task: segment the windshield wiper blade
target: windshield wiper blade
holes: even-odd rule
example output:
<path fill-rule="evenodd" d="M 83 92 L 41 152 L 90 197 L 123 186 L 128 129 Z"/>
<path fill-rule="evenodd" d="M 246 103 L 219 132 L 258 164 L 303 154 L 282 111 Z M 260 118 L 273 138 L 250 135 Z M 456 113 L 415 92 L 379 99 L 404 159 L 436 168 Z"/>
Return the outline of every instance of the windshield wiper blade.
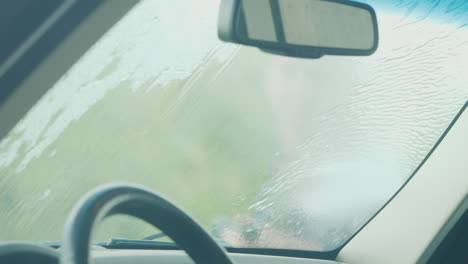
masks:
<path fill-rule="evenodd" d="M 148 240 L 147 237 L 143 240 L 133 239 L 126 239 L 114 238 L 110 239 L 107 243 L 103 244 L 98 242 L 98 245 L 108 248 L 117 249 L 181 249 L 175 242 L 163 241 Z M 216 241 L 222 246 L 226 248 L 229 248 L 233 246 L 223 241 Z M 161 235 L 158 237 L 165 237 Z"/>
<path fill-rule="evenodd" d="M 143 240 L 153 240 L 165 237 L 167 237 L 167 235 L 165 233 L 161 232 L 159 233 L 145 237 L 144 236 Z"/>
<path fill-rule="evenodd" d="M 113 238 L 105 243 L 100 243 L 98 244 L 104 247 L 114 249 L 181 249 L 175 242 L 147 240 L 129 239 Z"/>
<path fill-rule="evenodd" d="M 146 237 L 144 240 L 136 239 L 112 238 L 106 242 L 102 242 L 92 243 L 92 245 L 102 246 L 102 247 L 110 249 L 159 249 L 166 250 L 164 249 L 173 250 L 178 250 L 182 249 L 174 242 L 166 241 L 160 241 L 150 240 L 146 238 L 156 236 L 154 235 Z M 62 246 L 62 241 L 46 241 L 41 243 L 45 245 L 54 248 L 58 248 Z M 223 241 L 218 241 L 223 247 L 228 248 L 232 247 L 232 246 Z M 163 237 L 166 235 L 158 234 L 158 238 Z"/>
<path fill-rule="evenodd" d="M 180 249 L 177 244 L 173 242 L 163 241 L 144 240 L 132 239 L 113 238 L 105 242 L 96 242 L 91 244 L 103 247 L 113 249 Z M 53 248 L 60 248 L 62 245 L 62 241 L 45 241 L 40 243 Z"/>

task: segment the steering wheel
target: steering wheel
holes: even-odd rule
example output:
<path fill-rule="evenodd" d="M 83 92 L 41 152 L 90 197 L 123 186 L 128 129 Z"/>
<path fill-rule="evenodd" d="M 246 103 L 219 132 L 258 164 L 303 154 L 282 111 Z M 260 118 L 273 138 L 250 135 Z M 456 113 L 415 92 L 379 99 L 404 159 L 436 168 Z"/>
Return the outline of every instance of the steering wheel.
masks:
<path fill-rule="evenodd" d="M 59 264 L 59 254 L 54 250 L 49 247 L 31 243 L 21 242 L 5 242 L 0 244 L 0 263 L 37 263 Z"/>
<path fill-rule="evenodd" d="M 176 206 L 158 194 L 140 187 L 128 185 L 111 185 L 93 190 L 79 202 L 70 215 L 65 228 L 65 234 L 61 254 L 61 264 L 89 264 L 89 259 L 91 234 L 95 225 L 106 217 L 117 214 L 127 214 L 141 219 L 151 224 L 166 234 L 184 250 L 185 250 L 195 263 L 206 263 L 229 264 L 233 263 L 226 253 L 225 249 L 221 246 L 193 219 Z"/>

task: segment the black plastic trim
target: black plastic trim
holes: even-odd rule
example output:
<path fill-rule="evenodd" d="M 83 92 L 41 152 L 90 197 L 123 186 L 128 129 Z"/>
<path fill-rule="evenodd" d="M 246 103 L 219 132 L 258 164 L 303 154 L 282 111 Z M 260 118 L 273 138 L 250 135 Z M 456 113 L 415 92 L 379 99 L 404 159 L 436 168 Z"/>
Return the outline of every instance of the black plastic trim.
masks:
<path fill-rule="evenodd" d="M 2 22 L 0 26 L 0 36 L 2 36 L 2 41 L 0 41 L 0 65 L 2 65 L 7 59 L 36 29 L 40 25 L 56 10 L 58 9 L 63 2 L 62 0 L 49 0 L 46 5 L 42 1 L 32 0 L 24 0 L 20 1 L 16 0 L 17 1 L 5 1 L 0 3 L 1 12 L 4 12 L 9 15 Z"/>
<path fill-rule="evenodd" d="M 466 210 L 457 222 L 447 234 L 446 236 L 426 263 L 427 264 L 460 263 L 464 263 L 468 262 L 468 210 Z"/>
<path fill-rule="evenodd" d="M 91 13 L 100 5 L 102 4 L 102 1 L 77 1 L 57 22 L 52 25 L 50 29 L 37 40 L 5 73 L 0 78 L 0 105 L 2 105 L 9 96 L 20 84 L 55 48 Z M 34 13 L 40 11 L 49 14 L 53 11 L 49 9 L 34 9 L 27 9 L 23 15 L 24 17 L 35 16 Z M 44 6 L 48 6 L 40 1 L 34 1 Z M 33 29 L 28 29 L 27 33 L 33 31 Z M 36 24 L 36 29 L 39 28 L 40 24 Z"/>

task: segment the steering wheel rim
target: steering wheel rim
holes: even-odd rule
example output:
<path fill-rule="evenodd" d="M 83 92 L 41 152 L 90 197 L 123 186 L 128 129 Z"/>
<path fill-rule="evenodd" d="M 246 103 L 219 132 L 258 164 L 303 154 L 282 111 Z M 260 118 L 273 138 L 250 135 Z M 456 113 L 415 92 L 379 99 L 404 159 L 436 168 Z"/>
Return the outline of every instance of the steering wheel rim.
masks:
<path fill-rule="evenodd" d="M 221 246 L 193 219 L 172 203 L 160 195 L 144 188 L 130 185 L 107 185 L 92 191 L 79 202 L 70 215 L 65 228 L 65 233 L 61 255 L 61 264 L 89 264 L 90 240 L 94 226 L 108 216 L 119 214 L 127 214 L 144 220 L 162 231 L 172 239 L 197 263 L 206 263 L 229 264 L 233 263 L 227 254 L 225 249 Z"/>
<path fill-rule="evenodd" d="M 11 242 L 4 242 L 0 243 L 0 263 L 19 263 L 17 262 L 26 263 L 59 263 L 59 254 L 54 250 L 48 247 L 37 244 L 24 242 L 13 241 Z"/>

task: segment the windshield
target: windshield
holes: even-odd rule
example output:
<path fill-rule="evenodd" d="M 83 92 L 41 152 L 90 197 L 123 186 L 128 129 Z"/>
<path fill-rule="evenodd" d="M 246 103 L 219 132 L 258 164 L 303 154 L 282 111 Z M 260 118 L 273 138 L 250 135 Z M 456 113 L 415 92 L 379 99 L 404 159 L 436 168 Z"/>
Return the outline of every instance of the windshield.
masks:
<path fill-rule="evenodd" d="M 255 48 L 220 43 L 216 34 L 218 0 L 174 0 L 169 1 L 144 1 L 138 4 L 91 48 L 49 91 L 0 143 L 0 238 L 4 240 L 60 240 L 67 214 L 81 196 L 99 184 L 120 181 L 141 184 L 161 193 L 182 207 L 217 238 L 234 247 L 274 248 L 327 251 L 340 247 L 374 215 L 414 171 L 468 98 L 468 19 L 468 3 L 464 0 L 431 0 L 367 1 L 377 12 L 380 35 L 379 49 L 370 57 L 326 56 L 317 60 L 298 59 L 267 54 Z M 105 240 L 113 237 L 140 239 L 156 232 L 152 227 L 134 219 L 116 215 L 97 229 L 96 240 Z"/>

